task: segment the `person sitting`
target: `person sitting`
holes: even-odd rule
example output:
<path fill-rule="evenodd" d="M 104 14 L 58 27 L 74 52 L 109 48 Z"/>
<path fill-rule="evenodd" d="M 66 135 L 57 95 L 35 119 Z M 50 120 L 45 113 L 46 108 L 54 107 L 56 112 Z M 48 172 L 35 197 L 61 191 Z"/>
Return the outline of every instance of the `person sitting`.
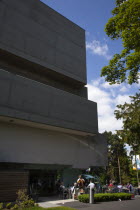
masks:
<path fill-rule="evenodd" d="M 56 191 L 58 195 L 60 192 L 60 188 L 61 182 L 59 178 L 56 182 Z"/>
<path fill-rule="evenodd" d="M 60 190 L 60 195 L 59 193 L 60 197 L 63 197 L 61 198 L 66 199 L 68 195 L 68 191 L 64 185 L 63 181 L 62 183 L 61 181 Z"/>
<path fill-rule="evenodd" d="M 123 188 L 122 184 L 119 183 L 117 187 L 120 193 L 121 191 L 122 193 L 122 186 Z"/>
<path fill-rule="evenodd" d="M 113 183 L 111 183 L 107 186 L 109 187 L 113 187 Z"/>
<path fill-rule="evenodd" d="M 71 187 L 71 191 L 72 197 L 73 199 L 77 199 L 78 197 L 78 193 L 79 187 L 78 189 L 77 183 L 73 183 L 75 184 Z"/>

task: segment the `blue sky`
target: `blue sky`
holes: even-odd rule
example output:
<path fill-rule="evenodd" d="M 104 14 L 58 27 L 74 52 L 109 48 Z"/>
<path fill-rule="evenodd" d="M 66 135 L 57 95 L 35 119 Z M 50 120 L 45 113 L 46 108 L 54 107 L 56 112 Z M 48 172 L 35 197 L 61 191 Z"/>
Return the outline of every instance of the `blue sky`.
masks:
<path fill-rule="evenodd" d="M 46 4 L 55 10 L 75 23 L 86 30 L 86 37 L 87 61 L 88 97 L 89 99 L 98 103 L 98 110 L 99 130 L 100 132 L 107 131 L 114 131 L 118 129 L 121 129 L 122 123 L 121 121 L 117 121 L 114 116 L 114 111 L 117 104 L 122 104 L 126 102 L 130 102 L 129 95 L 133 95 L 137 92 L 140 87 L 140 84 L 135 84 L 131 86 L 126 84 L 116 85 L 110 86 L 104 79 L 100 77 L 100 72 L 103 66 L 107 65 L 113 54 L 121 52 L 122 46 L 121 40 L 113 41 L 107 36 L 104 30 L 105 25 L 111 16 L 111 11 L 115 6 L 115 0 L 41 0 Z"/>

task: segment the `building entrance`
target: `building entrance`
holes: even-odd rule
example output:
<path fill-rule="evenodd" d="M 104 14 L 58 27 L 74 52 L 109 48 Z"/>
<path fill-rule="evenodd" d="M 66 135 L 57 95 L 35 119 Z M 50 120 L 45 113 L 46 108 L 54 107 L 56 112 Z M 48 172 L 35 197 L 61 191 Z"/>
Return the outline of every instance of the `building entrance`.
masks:
<path fill-rule="evenodd" d="M 57 170 L 32 170 L 30 171 L 29 186 L 29 190 L 31 195 L 34 194 L 38 194 L 40 196 L 48 196 L 55 195 L 57 192 L 57 185 L 56 187 L 57 180 L 59 175 Z"/>

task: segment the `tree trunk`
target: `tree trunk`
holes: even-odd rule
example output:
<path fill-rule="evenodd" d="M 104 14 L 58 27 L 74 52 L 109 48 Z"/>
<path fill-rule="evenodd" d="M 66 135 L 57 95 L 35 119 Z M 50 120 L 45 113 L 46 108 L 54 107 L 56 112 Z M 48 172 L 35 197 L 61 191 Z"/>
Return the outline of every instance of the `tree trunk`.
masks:
<path fill-rule="evenodd" d="M 121 185 L 121 174 L 120 161 L 118 156 L 118 163 L 119 175 L 119 181 Z"/>

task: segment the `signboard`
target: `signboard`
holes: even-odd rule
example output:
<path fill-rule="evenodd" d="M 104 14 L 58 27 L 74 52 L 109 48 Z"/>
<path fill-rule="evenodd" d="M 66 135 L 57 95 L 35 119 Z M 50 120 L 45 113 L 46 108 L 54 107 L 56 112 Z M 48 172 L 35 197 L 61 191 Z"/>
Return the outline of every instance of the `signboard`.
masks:
<path fill-rule="evenodd" d="M 136 155 L 136 158 L 134 155 L 132 159 L 133 170 L 140 170 L 140 155 Z"/>

